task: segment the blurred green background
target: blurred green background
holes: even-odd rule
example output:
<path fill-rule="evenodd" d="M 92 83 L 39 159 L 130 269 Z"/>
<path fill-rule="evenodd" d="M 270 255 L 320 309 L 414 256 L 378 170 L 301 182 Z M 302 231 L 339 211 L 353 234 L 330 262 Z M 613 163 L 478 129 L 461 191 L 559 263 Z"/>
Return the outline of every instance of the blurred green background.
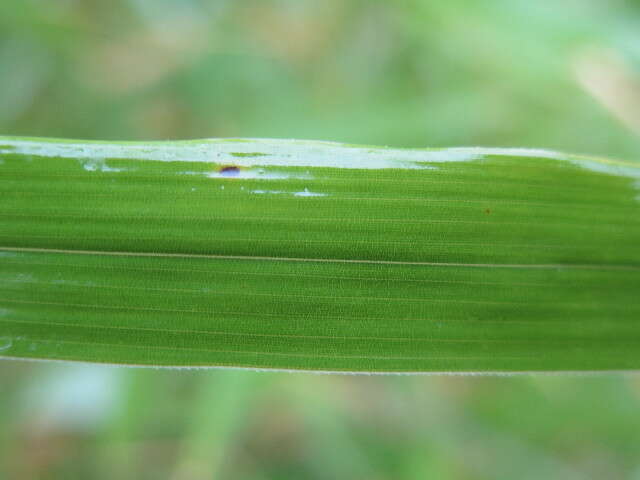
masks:
<path fill-rule="evenodd" d="M 474 145 L 538 147 L 640 160 L 640 1 L 627 0 L 466 0 L 366 0 L 216 0 L 1 0 L 0 5 L 0 130 L 1 134 L 132 140 L 238 137 L 304 138 L 407 147 L 467 146 Z M 0 362 L 0 479 L 334 479 L 640 479 L 640 377 L 636 375 L 477 377 L 392 376 L 339 376 L 211 370 L 145 370 L 86 365 Z"/>

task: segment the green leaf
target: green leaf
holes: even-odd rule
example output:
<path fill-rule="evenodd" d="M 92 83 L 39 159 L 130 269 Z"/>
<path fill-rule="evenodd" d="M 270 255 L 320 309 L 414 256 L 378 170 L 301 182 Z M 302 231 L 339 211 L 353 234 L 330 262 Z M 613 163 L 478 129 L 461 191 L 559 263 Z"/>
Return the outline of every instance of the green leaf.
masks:
<path fill-rule="evenodd" d="M 305 141 L 265 140 L 214 140 L 148 143 L 112 143 L 10 138 L 0 138 L 0 355 L 10 358 L 57 359 L 155 366 L 224 366 L 277 369 L 364 372 L 487 372 L 623 370 L 640 368 L 640 165 L 538 150 L 461 148 L 436 150 L 401 150 Z"/>

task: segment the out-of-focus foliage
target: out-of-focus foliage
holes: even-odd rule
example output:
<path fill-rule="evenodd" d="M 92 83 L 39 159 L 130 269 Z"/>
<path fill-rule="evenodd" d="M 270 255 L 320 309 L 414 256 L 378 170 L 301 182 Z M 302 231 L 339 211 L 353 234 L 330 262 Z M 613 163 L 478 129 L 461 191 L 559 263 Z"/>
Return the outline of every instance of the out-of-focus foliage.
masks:
<path fill-rule="evenodd" d="M 249 479 L 531 479 L 549 478 L 576 479 L 610 478 L 634 480 L 639 475 L 638 447 L 640 382 L 634 377 L 423 377 L 365 377 L 221 371 L 154 371 L 78 365 L 34 365 L 19 363 L 1 366 L 2 390 L 0 410 L 3 479 L 189 479 L 198 478 Z"/>
<path fill-rule="evenodd" d="M 149 0 L 0 0 L 0 130 L 2 134 L 131 140 L 231 136 L 305 138 L 400 146 L 488 145 L 542 147 L 638 160 L 640 156 L 640 2 L 629 0 L 486 0 L 313 1 Z M 126 478 L 325 479 L 532 479 L 640 478 L 639 377 L 520 377 L 516 378 L 344 377 L 236 372 L 144 371 L 95 367 L 3 362 L 0 367 L 0 478 Z"/>
<path fill-rule="evenodd" d="M 540 147 L 632 158 L 640 154 L 640 143 L 633 130 L 640 131 L 640 7 L 637 2 L 582 0 L 565 2 L 514 0 L 432 2 L 424 0 L 382 1 L 203 1 L 115 0 L 110 2 L 10 0 L 0 4 L 0 130 L 10 134 L 107 139 L 151 139 L 219 137 L 262 137 L 328 139 L 353 143 L 413 146 L 488 145 Z"/>

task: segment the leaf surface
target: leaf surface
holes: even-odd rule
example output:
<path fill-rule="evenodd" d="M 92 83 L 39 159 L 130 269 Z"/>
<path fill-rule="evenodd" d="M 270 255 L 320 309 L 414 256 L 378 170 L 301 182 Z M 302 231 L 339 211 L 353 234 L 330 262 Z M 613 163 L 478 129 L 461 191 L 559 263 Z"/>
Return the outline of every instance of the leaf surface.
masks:
<path fill-rule="evenodd" d="M 461 148 L 436 150 L 401 150 L 304 141 L 266 140 L 214 140 L 148 143 L 83 142 L 0 137 L 0 355 L 11 358 L 59 359 L 151 366 L 212 366 L 356 372 L 490 372 L 627 370 L 640 368 L 640 167 L 634 163 L 567 155 L 542 150 Z"/>

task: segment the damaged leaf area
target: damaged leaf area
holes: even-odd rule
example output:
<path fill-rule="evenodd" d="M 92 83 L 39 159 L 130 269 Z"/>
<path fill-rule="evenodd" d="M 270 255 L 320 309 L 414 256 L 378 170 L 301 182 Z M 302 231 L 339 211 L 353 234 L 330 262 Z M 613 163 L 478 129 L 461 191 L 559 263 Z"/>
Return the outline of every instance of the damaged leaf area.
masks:
<path fill-rule="evenodd" d="M 467 148 L 408 150 L 345 145 L 327 142 L 240 139 L 147 143 L 90 142 L 0 137 L 0 357 L 84 361 L 145 366 L 220 367 L 366 373 L 403 372 L 493 372 L 638 370 L 640 362 L 640 164 L 568 155 L 543 150 Z"/>

